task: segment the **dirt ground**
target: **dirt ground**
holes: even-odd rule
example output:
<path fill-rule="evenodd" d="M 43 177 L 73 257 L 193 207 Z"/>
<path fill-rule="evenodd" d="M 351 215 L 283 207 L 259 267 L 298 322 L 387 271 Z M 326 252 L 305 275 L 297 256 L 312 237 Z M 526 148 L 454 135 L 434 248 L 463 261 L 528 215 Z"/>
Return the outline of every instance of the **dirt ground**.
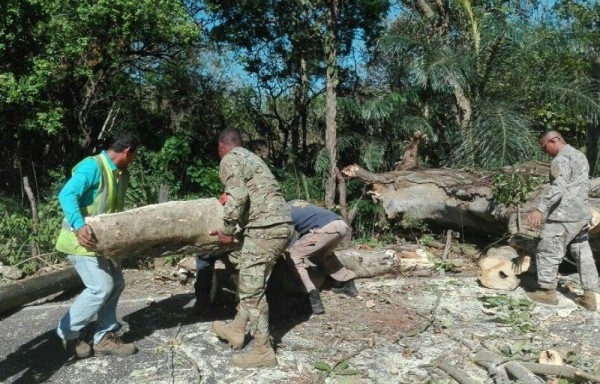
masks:
<path fill-rule="evenodd" d="M 488 372 L 473 361 L 476 352 L 483 349 L 500 355 L 507 361 L 537 361 L 540 352 L 551 348 L 560 349 L 571 366 L 600 376 L 600 314 L 579 309 L 572 300 L 577 292 L 577 276 L 565 273 L 561 278 L 561 298 L 558 306 L 535 305 L 524 296 L 534 276 L 525 276 L 522 286 L 513 291 L 503 292 L 482 288 L 477 281 L 478 270 L 471 260 L 466 260 L 462 270 L 456 273 L 440 270 L 427 277 L 396 274 L 357 280 L 360 295 L 357 299 L 335 294 L 325 288 L 322 293 L 326 314 L 311 315 L 307 299 L 304 294 L 285 293 L 279 288 L 269 290 L 270 319 L 279 365 L 272 369 L 237 369 L 228 364 L 234 352 L 210 331 L 210 322 L 219 319 L 232 319 L 236 305 L 225 278 L 221 284 L 225 289 L 220 291 L 213 306 L 202 314 L 195 313 L 192 283 L 181 287 L 169 268 L 153 270 L 125 269 L 126 287 L 119 309 L 124 325 L 124 339 L 137 342 L 140 352 L 131 358 L 100 357 L 52 365 L 52 369 L 34 375 L 17 369 L 10 365 L 37 356 L 17 345 L 0 347 L 0 382 L 32 382 L 165 383 L 451 383 L 456 381 L 437 367 L 441 361 L 461 370 L 460 374 L 476 383 L 493 383 Z M 75 297 L 73 293 L 27 307 L 20 311 L 28 319 L 37 318 L 50 335 L 55 323 Z M 10 340 L 14 326 L 20 322 L 18 313 L 0 321 L 3 340 Z M 548 376 L 542 382 L 559 383 L 558 378 Z M 253 347 L 249 337 L 246 349 Z M 51 309 L 56 309 L 56 315 L 49 315 Z M 30 381 L 31 376 L 43 379 Z"/>

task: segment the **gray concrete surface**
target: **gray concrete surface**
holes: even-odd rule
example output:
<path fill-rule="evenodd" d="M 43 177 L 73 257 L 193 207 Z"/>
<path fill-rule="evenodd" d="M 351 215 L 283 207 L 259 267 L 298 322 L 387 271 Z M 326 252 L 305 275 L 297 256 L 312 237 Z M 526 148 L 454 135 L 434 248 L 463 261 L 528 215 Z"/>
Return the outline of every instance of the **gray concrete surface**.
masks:
<path fill-rule="evenodd" d="M 193 293 L 180 289 L 175 291 L 151 285 L 125 292 L 118 309 L 124 325 L 123 338 L 138 344 L 139 352 L 131 357 L 95 357 L 77 361 L 67 356 L 54 333 L 55 325 L 74 299 L 73 295 L 42 304 L 28 306 L 0 319 L 0 382 L 5 383 L 231 383 L 312 383 L 321 377 L 325 383 L 413 383 L 430 381 L 448 383 L 453 381 L 433 367 L 437 359 L 442 358 L 461 368 L 479 382 L 491 382 L 487 372 L 471 361 L 472 353 L 483 347 L 497 351 L 510 350 L 514 359 L 530 359 L 537 353 L 556 344 L 571 345 L 581 358 L 578 367 L 590 372 L 600 373 L 600 314 L 582 310 L 575 305 L 568 293 L 561 294 L 558 306 L 535 305 L 528 312 L 535 329 L 528 333 L 521 333 L 515 325 L 498 323 L 496 309 L 485 309 L 479 298 L 490 295 L 504 295 L 516 299 L 525 299 L 522 287 L 507 293 L 482 288 L 473 277 L 443 276 L 427 279 L 397 277 L 364 279 L 358 282 L 360 298 L 348 298 L 328 292 L 322 294 L 326 310 L 324 315 L 310 317 L 297 297 L 282 294 L 272 307 L 272 326 L 280 366 L 272 369 L 239 369 L 228 365 L 234 352 L 209 330 L 212 320 L 233 318 L 233 303 L 218 304 L 206 318 L 193 314 Z M 349 375 L 327 374 L 314 368 L 317 362 L 332 364 L 345 360 L 356 373 Z M 405 338 L 397 336 L 408 333 L 409 323 L 417 329 L 430 322 L 428 329 Z M 156 302 L 150 305 L 147 301 L 150 296 Z M 517 311 L 517 315 L 524 316 L 526 311 Z"/>

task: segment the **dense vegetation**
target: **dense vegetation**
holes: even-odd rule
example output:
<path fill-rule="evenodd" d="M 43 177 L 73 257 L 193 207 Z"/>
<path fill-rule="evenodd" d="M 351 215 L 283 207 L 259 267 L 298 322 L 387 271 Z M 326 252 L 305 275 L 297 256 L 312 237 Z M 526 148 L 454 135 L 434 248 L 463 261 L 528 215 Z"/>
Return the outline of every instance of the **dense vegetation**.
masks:
<path fill-rule="evenodd" d="M 0 262 L 16 264 L 31 256 L 51 252 L 61 216 L 55 195 L 76 161 L 102 148 L 103 138 L 121 129 L 139 133 L 145 145 L 132 171 L 132 185 L 128 198 L 130 207 L 157 202 L 160 185 L 168 185 L 171 199 L 216 196 L 221 188 L 217 173 L 216 134 L 226 126 L 243 130 L 251 148 L 261 153 L 280 179 L 288 198 L 303 197 L 333 206 L 336 200 L 333 167 L 357 163 L 375 172 L 390 170 L 403 154 L 404 144 L 415 130 L 425 131 L 430 139 L 421 152 L 423 163 L 431 167 L 495 167 L 514 164 L 540 156 L 535 143 L 538 132 L 560 128 L 570 143 L 586 151 L 593 173 L 597 175 L 600 62 L 600 3 L 581 0 L 397 0 L 301 0 L 295 1 L 147 0 L 5 0 L 0 3 L 0 207 Z M 381 211 L 363 199 L 364 186 L 349 182 L 348 201 L 359 208 L 354 224 L 356 237 L 378 237 L 389 224 L 380 218 Z M 37 205 L 34 210 L 24 192 L 26 176 Z M 41 265 L 38 257 L 20 265 L 32 271 Z"/>

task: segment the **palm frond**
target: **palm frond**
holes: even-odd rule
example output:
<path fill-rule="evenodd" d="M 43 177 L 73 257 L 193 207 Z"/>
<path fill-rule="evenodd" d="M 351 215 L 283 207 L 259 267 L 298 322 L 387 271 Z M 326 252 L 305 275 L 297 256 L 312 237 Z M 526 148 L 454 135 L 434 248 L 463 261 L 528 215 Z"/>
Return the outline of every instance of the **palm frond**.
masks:
<path fill-rule="evenodd" d="M 472 142 L 458 135 L 454 141 L 454 147 L 450 154 L 450 162 L 456 165 L 474 165 L 468 164 L 469 160 L 474 159 L 477 165 L 484 168 L 490 168 L 517 164 L 531 158 L 537 149 L 535 143 L 535 139 L 530 131 L 530 121 L 524 113 L 520 112 L 519 107 L 505 103 L 500 103 L 495 100 L 481 102 L 476 105 L 474 109 L 476 111 L 472 123 Z"/>
<path fill-rule="evenodd" d="M 399 110 L 403 108 L 406 101 L 406 98 L 402 95 L 398 93 L 391 93 L 369 100 L 363 105 L 360 112 L 363 119 L 367 121 L 381 121 L 389 118 Z"/>
<path fill-rule="evenodd" d="M 410 72 L 414 79 L 415 85 L 423 89 L 431 88 L 434 92 L 445 92 L 452 89 L 457 85 L 465 89 L 469 82 L 468 80 L 471 76 L 471 66 L 467 63 L 471 59 L 469 53 L 455 51 L 447 46 L 441 46 L 427 51 L 421 56 L 412 62 L 410 66 Z"/>
<path fill-rule="evenodd" d="M 428 137 L 432 142 L 438 142 L 438 137 L 436 133 L 433 128 L 427 120 L 421 117 L 415 116 L 407 116 L 402 119 L 399 125 L 401 132 L 406 133 L 407 137 L 411 137 L 415 132 L 420 131 L 426 133 Z"/>
<path fill-rule="evenodd" d="M 314 168 L 317 174 L 322 176 L 328 174 L 330 167 L 330 162 L 329 151 L 324 146 L 317 154 L 315 161 Z"/>
<path fill-rule="evenodd" d="M 375 172 L 380 168 L 383 163 L 385 154 L 385 146 L 383 143 L 373 140 L 363 141 L 363 144 L 360 149 L 361 153 L 361 161 L 364 166 L 370 171 Z"/>
<path fill-rule="evenodd" d="M 580 76 L 574 79 L 565 77 L 553 76 L 554 81 L 537 83 L 532 91 L 536 94 L 548 101 L 563 105 L 573 116 L 582 116 L 593 123 L 597 123 L 600 119 L 600 104 L 597 98 L 592 91 L 592 82 L 590 78 L 585 76 Z"/>

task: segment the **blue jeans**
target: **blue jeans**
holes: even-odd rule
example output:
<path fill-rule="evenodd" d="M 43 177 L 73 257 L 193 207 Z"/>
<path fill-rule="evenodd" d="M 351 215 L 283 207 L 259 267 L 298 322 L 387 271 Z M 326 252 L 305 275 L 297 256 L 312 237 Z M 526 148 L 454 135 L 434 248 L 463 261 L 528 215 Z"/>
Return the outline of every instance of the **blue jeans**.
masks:
<path fill-rule="evenodd" d="M 99 343 L 106 333 L 117 330 L 120 326 L 117 320 L 116 309 L 118 300 L 125 287 L 121 266 L 116 266 L 108 258 L 89 256 L 67 255 L 82 280 L 86 288 L 78 297 L 67 313 L 59 322 L 57 333 L 63 340 L 70 340 L 78 338 L 81 330 L 97 316 L 94 338 L 94 344 Z"/>

